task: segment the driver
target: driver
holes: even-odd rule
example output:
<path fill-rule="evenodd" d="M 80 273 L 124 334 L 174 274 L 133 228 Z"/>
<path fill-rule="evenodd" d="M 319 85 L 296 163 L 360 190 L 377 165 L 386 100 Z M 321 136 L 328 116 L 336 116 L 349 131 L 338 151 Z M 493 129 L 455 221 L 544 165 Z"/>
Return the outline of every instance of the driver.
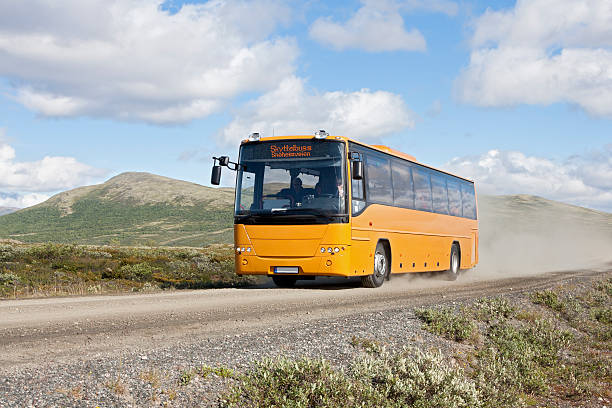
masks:
<path fill-rule="evenodd" d="M 344 198 L 344 188 L 342 180 L 340 174 L 330 174 L 331 177 L 327 177 L 319 181 L 315 187 L 316 196 L 327 195 L 334 197 Z"/>
<path fill-rule="evenodd" d="M 305 193 L 304 189 L 302 187 L 302 181 L 298 176 L 292 179 L 290 188 L 286 188 L 281 190 L 278 195 L 282 197 L 287 197 L 292 201 L 292 205 L 296 205 L 296 203 L 302 203 Z"/>

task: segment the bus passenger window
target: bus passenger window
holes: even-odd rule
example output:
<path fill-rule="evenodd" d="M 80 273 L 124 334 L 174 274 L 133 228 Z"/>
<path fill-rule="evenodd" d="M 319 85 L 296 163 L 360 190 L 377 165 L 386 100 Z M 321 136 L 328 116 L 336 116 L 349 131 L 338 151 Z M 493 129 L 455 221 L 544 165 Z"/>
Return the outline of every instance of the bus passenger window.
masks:
<path fill-rule="evenodd" d="M 447 181 L 448 192 L 449 204 L 449 211 L 450 215 L 462 217 L 462 210 L 461 191 L 459 183 L 455 180 L 448 178 Z"/>
<path fill-rule="evenodd" d="M 367 192 L 368 201 L 378 202 L 392 205 L 393 201 L 393 196 L 391 180 L 391 176 L 390 163 L 389 159 L 368 154 L 366 158 Z"/>
<path fill-rule="evenodd" d="M 394 205 L 397 206 L 407 208 L 414 209 L 414 195 L 411 171 L 410 164 L 396 160 L 392 160 L 392 174 L 394 198 Z"/>
<path fill-rule="evenodd" d="M 441 214 L 449 214 L 448 203 L 448 197 L 445 178 L 440 174 L 431 174 L 432 189 L 433 201 L 433 206 L 434 212 Z"/>
<path fill-rule="evenodd" d="M 472 219 L 476 219 L 476 204 L 475 199 L 474 184 L 467 182 L 461 184 L 462 199 L 463 217 Z"/>
<path fill-rule="evenodd" d="M 430 183 L 429 174 L 424 170 L 420 168 L 414 168 L 413 171 L 414 186 L 415 196 L 415 209 L 423 211 L 432 211 L 432 202 L 431 187 Z"/>

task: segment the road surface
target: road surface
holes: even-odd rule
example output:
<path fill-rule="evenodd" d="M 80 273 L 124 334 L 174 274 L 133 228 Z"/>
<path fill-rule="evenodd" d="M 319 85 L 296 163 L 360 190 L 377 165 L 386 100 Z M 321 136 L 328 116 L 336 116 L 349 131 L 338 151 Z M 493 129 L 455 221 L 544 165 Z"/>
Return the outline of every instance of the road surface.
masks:
<path fill-rule="evenodd" d="M 269 287 L 183 291 L 146 294 L 17 300 L 0 301 L 0 366 L 4 369 L 66 363 L 107 355 L 112 356 L 121 351 L 153 349 L 237 334 L 252 333 L 265 329 L 289 327 L 293 324 L 356 315 L 361 313 L 450 302 L 511 292 L 529 291 L 552 286 L 575 279 L 609 275 L 612 266 L 500 279 L 470 279 L 469 274 L 452 283 L 437 279 L 412 279 L 404 277 L 394 277 L 378 289 L 359 288 L 358 281 L 336 280 L 305 282 L 294 289 L 280 289 Z"/>

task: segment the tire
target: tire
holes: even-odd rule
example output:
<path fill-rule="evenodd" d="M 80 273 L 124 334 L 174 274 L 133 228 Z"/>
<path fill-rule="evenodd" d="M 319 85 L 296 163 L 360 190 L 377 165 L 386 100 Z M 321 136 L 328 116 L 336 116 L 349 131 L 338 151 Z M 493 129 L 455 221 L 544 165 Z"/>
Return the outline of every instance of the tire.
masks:
<path fill-rule="evenodd" d="M 361 277 L 362 287 L 375 288 L 380 287 L 383 283 L 385 278 L 389 273 L 389 269 L 390 267 L 388 259 L 389 257 L 380 241 L 377 245 L 374 258 L 373 273 L 370 275 Z"/>
<path fill-rule="evenodd" d="M 450 261 L 450 268 L 446 271 L 445 275 L 447 280 L 455 281 L 458 278 L 460 269 L 460 259 L 459 246 L 455 243 L 451 246 Z"/>
<path fill-rule="evenodd" d="M 293 288 L 297 280 L 295 277 L 291 276 L 273 276 L 272 279 L 276 286 L 282 288 Z"/>

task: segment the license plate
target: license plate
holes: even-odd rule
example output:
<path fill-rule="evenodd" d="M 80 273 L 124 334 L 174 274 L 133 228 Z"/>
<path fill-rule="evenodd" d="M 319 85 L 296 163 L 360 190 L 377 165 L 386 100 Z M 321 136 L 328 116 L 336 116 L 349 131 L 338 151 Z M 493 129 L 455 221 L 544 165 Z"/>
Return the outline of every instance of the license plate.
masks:
<path fill-rule="evenodd" d="M 274 273 L 277 274 L 298 274 L 299 272 L 298 267 L 274 267 Z"/>

